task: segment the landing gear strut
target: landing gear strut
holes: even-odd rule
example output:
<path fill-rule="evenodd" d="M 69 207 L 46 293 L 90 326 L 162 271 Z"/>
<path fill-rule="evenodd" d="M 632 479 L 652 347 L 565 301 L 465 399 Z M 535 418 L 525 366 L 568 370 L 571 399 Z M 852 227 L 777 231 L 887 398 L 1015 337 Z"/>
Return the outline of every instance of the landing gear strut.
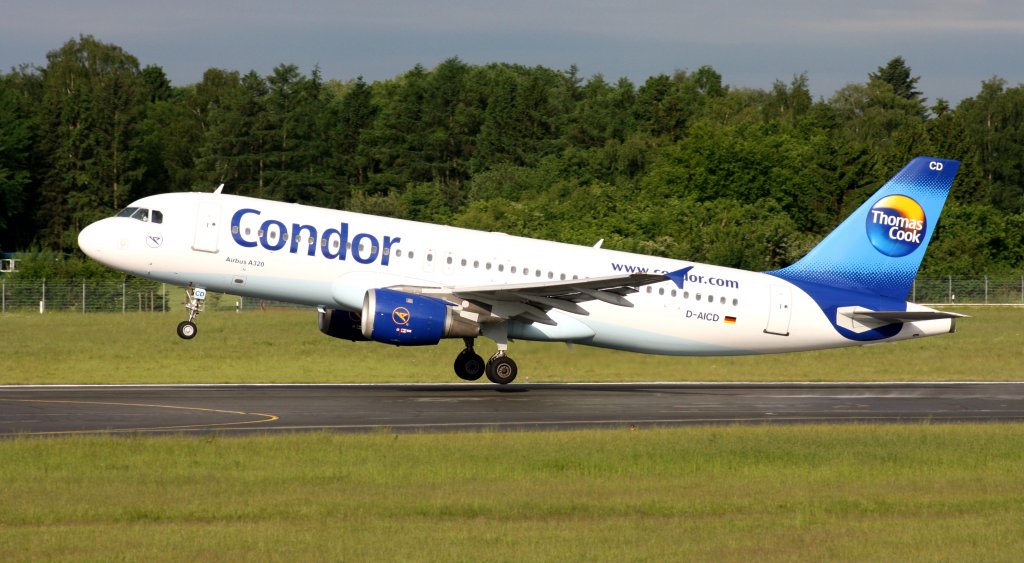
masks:
<path fill-rule="evenodd" d="M 474 338 L 464 338 L 466 347 L 457 357 L 454 363 L 454 369 L 457 376 L 463 380 L 472 381 L 478 380 L 484 373 L 485 369 L 485 365 L 482 357 L 475 353 L 473 348 Z"/>
<path fill-rule="evenodd" d="M 508 326 L 506 322 L 489 323 L 482 326 L 482 331 L 485 336 L 494 340 L 497 345 L 497 352 L 488 360 L 485 371 L 488 378 L 491 382 L 501 385 L 509 384 L 516 378 L 517 372 L 516 363 L 506 355 L 508 344 Z"/>
<path fill-rule="evenodd" d="M 206 294 L 206 290 L 202 288 L 195 288 L 191 289 L 186 289 L 186 300 L 185 307 L 189 312 L 189 316 L 188 320 L 180 322 L 177 327 L 177 333 L 180 338 L 187 340 L 194 338 L 197 333 L 197 327 L 195 320 L 198 315 L 203 309 L 205 302 Z"/>

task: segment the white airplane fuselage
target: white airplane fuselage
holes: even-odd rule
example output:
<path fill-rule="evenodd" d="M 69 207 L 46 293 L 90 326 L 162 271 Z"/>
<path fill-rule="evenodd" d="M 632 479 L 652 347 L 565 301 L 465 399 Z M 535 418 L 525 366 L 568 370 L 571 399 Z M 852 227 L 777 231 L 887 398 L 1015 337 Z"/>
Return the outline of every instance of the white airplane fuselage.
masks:
<path fill-rule="evenodd" d="M 610 250 L 217 193 L 172 193 L 142 198 L 129 206 L 149 211 L 147 220 L 119 216 L 101 220 L 83 229 L 79 245 L 91 257 L 112 268 L 160 282 L 256 298 L 278 300 L 327 309 L 361 312 L 367 292 L 375 288 L 402 287 L 451 288 L 514 286 L 629 275 L 635 273 L 663 274 L 685 270 L 680 284 L 668 280 L 642 285 L 627 297 L 632 306 L 593 299 L 578 303 L 582 311 L 571 312 L 558 307 L 545 310 L 552 324 L 511 316 L 506 321 L 507 337 L 543 341 L 561 341 L 636 352 L 673 355 L 738 355 L 812 350 L 897 340 L 953 332 L 953 318 L 943 318 L 904 322 L 887 336 L 863 341 L 848 336 L 868 329 L 839 311 L 832 317 L 800 286 L 774 275 Z M 486 337 L 488 318 L 478 316 L 472 298 L 457 302 L 447 299 L 468 320 L 480 322 Z M 933 310 L 902 301 L 896 305 L 909 312 Z M 849 326 L 851 333 L 841 335 L 836 326 Z"/>

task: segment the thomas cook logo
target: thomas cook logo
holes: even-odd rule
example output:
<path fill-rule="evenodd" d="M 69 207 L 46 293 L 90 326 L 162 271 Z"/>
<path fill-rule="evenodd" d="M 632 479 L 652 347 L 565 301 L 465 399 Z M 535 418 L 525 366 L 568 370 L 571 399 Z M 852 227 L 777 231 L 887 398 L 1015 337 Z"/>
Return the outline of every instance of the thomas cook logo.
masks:
<path fill-rule="evenodd" d="M 404 307 L 398 307 L 393 310 L 392 315 L 392 319 L 395 324 L 404 326 L 408 324 L 411 318 L 411 315 L 408 309 Z"/>
<path fill-rule="evenodd" d="M 880 252 L 891 257 L 902 257 L 911 253 L 920 246 L 926 233 L 927 223 L 923 208 L 913 199 L 903 195 L 892 195 L 881 198 L 870 209 L 866 222 L 866 232 L 873 246 Z"/>

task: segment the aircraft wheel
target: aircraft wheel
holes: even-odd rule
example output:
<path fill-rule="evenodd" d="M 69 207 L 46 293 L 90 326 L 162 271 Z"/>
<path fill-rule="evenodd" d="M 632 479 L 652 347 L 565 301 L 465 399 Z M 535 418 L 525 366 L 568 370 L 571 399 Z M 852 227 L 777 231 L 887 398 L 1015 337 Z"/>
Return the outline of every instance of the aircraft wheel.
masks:
<path fill-rule="evenodd" d="M 472 381 L 478 380 L 485 373 L 485 365 L 482 357 L 470 350 L 463 350 L 456 358 L 454 364 L 454 369 L 457 376 L 463 380 Z"/>
<path fill-rule="evenodd" d="M 486 373 L 489 380 L 494 383 L 504 385 L 511 383 L 516 378 L 517 372 L 517 365 L 511 358 L 503 355 L 492 357 L 488 362 L 486 368 Z"/>
<path fill-rule="evenodd" d="M 177 333 L 180 338 L 187 340 L 194 338 L 197 333 L 197 326 L 194 322 L 188 321 L 182 321 L 177 327 Z"/>

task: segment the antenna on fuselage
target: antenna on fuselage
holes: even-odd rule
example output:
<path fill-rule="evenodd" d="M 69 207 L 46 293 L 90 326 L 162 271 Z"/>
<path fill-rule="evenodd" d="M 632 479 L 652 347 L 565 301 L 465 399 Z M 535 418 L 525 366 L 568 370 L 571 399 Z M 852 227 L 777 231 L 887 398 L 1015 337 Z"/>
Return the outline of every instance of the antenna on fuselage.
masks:
<path fill-rule="evenodd" d="M 221 183 L 215 190 L 213 193 L 218 194 L 222 193 L 222 191 L 225 185 L 224 183 Z"/>

